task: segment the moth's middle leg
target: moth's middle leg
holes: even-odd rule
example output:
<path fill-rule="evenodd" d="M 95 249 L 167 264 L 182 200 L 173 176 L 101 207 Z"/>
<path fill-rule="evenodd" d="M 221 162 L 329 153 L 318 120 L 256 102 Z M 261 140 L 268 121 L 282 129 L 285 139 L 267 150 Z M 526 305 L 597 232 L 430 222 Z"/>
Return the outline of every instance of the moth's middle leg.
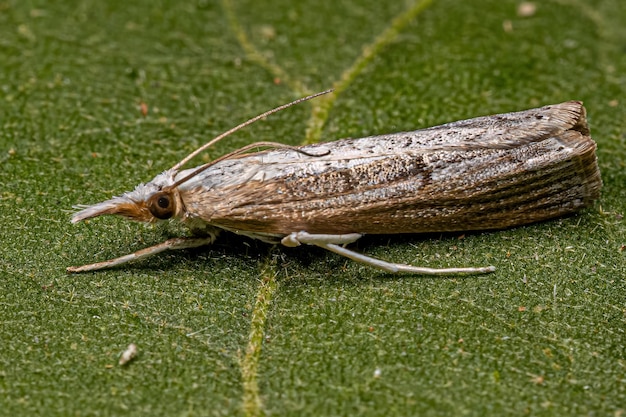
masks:
<path fill-rule="evenodd" d="M 284 246 L 293 247 L 302 244 L 314 245 L 333 252 L 357 262 L 391 273 L 406 273 L 430 275 L 465 274 L 481 274 L 495 272 L 495 267 L 491 266 L 486 267 L 452 268 L 444 268 L 438 269 L 422 267 L 396 263 L 392 263 L 358 253 L 338 245 L 344 245 L 358 240 L 362 235 L 357 233 L 336 235 L 322 234 L 311 234 L 304 231 L 294 232 L 284 237 L 281 242 Z"/>

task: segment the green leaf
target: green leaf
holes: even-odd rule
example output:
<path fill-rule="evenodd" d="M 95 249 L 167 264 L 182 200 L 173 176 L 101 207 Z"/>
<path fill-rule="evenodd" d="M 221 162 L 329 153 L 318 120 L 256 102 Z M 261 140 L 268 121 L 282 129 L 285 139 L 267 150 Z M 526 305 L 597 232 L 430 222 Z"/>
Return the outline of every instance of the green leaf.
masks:
<path fill-rule="evenodd" d="M 620 415 L 626 413 L 626 304 L 626 186 L 626 30 L 626 3 L 620 0 L 555 0 L 525 4 L 510 0 L 420 0 L 397 2 L 353 1 L 107 1 L 8 1 L 0 2 L 0 212 L 2 216 L 0 256 L 0 415 L 482 415 Z M 310 247 L 286 249 L 226 234 L 211 248 L 164 254 L 114 270 L 67 276 L 65 267 L 127 254 L 185 232 L 173 225 L 145 226 L 108 218 L 70 225 L 71 206 L 99 202 L 151 179 L 212 137 L 269 108 L 333 86 L 337 93 L 290 109 L 237 133 L 206 153 L 210 159 L 258 139 L 297 144 L 415 129 L 474 116 L 519 110 L 575 99 L 585 102 L 605 184 L 600 202 L 575 216 L 512 230 L 467 235 L 366 237 L 353 246 L 359 251 L 388 260 L 431 267 L 496 265 L 492 276 L 435 278 L 391 276 Z M 118 365 L 119 356 L 131 342 L 138 346 L 138 356 L 124 367 Z"/>

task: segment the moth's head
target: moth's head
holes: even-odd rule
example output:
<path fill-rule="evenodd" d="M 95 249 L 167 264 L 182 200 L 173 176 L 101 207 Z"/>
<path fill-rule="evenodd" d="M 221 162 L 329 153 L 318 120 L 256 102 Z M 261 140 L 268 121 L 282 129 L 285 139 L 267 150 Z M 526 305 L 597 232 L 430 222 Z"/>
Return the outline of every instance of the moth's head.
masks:
<path fill-rule="evenodd" d="M 103 215 L 119 215 L 134 221 L 153 222 L 171 218 L 180 212 L 180 199 L 175 188 L 170 188 L 177 173 L 175 170 L 169 170 L 158 175 L 150 182 L 138 185 L 135 190 L 91 206 L 75 206 L 81 210 L 73 215 L 71 221 L 73 223 Z"/>

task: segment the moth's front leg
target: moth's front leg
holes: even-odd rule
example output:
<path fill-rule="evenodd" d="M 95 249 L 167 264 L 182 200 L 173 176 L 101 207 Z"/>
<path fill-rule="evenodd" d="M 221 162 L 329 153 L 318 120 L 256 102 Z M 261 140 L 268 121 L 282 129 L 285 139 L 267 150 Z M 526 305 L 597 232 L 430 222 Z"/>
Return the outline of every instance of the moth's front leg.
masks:
<path fill-rule="evenodd" d="M 303 244 L 315 245 L 353 260 L 354 261 L 391 273 L 406 273 L 430 275 L 469 274 L 481 274 L 495 272 L 495 267 L 491 266 L 486 267 L 454 268 L 445 268 L 439 269 L 420 267 L 405 264 L 391 263 L 364 255 L 341 246 L 358 240 L 362 235 L 356 233 L 339 235 L 317 234 L 310 234 L 304 231 L 299 232 L 294 232 L 284 237 L 281 242 L 283 245 L 291 247 Z"/>
<path fill-rule="evenodd" d="M 173 238 L 154 246 L 142 249 L 134 253 L 105 261 L 81 266 L 71 266 L 66 268 L 67 273 L 75 273 L 93 271 L 108 268 L 145 258 L 167 250 L 175 250 L 193 248 L 208 245 L 214 242 L 216 236 L 212 235 L 207 237 Z"/>

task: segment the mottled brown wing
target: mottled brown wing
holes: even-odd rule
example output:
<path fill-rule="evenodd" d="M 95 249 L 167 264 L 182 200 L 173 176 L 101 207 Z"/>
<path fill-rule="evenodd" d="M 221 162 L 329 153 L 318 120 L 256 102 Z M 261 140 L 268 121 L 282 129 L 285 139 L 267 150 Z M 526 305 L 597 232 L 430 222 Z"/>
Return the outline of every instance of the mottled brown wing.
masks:
<path fill-rule="evenodd" d="M 292 151 L 276 151 L 257 153 L 226 161 L 180 188 L 181 196 L 189 213 L 214 226 L 250 233 L 268 233 L 284 235 L 297 231 L 328 234 L 353 233 L 388 234 L 497 229 L 527 224 L 567 214 L 587 205 L 599 196 L 601 181 L 595 155 L 596 146 L 589 134 L 581 102 L 569 102 L 521 112 L 477 118 L 414 132 L 340 141 L 305 148 L 310 152 L 330 150 L 327 156 L 307 157 Z"/>

